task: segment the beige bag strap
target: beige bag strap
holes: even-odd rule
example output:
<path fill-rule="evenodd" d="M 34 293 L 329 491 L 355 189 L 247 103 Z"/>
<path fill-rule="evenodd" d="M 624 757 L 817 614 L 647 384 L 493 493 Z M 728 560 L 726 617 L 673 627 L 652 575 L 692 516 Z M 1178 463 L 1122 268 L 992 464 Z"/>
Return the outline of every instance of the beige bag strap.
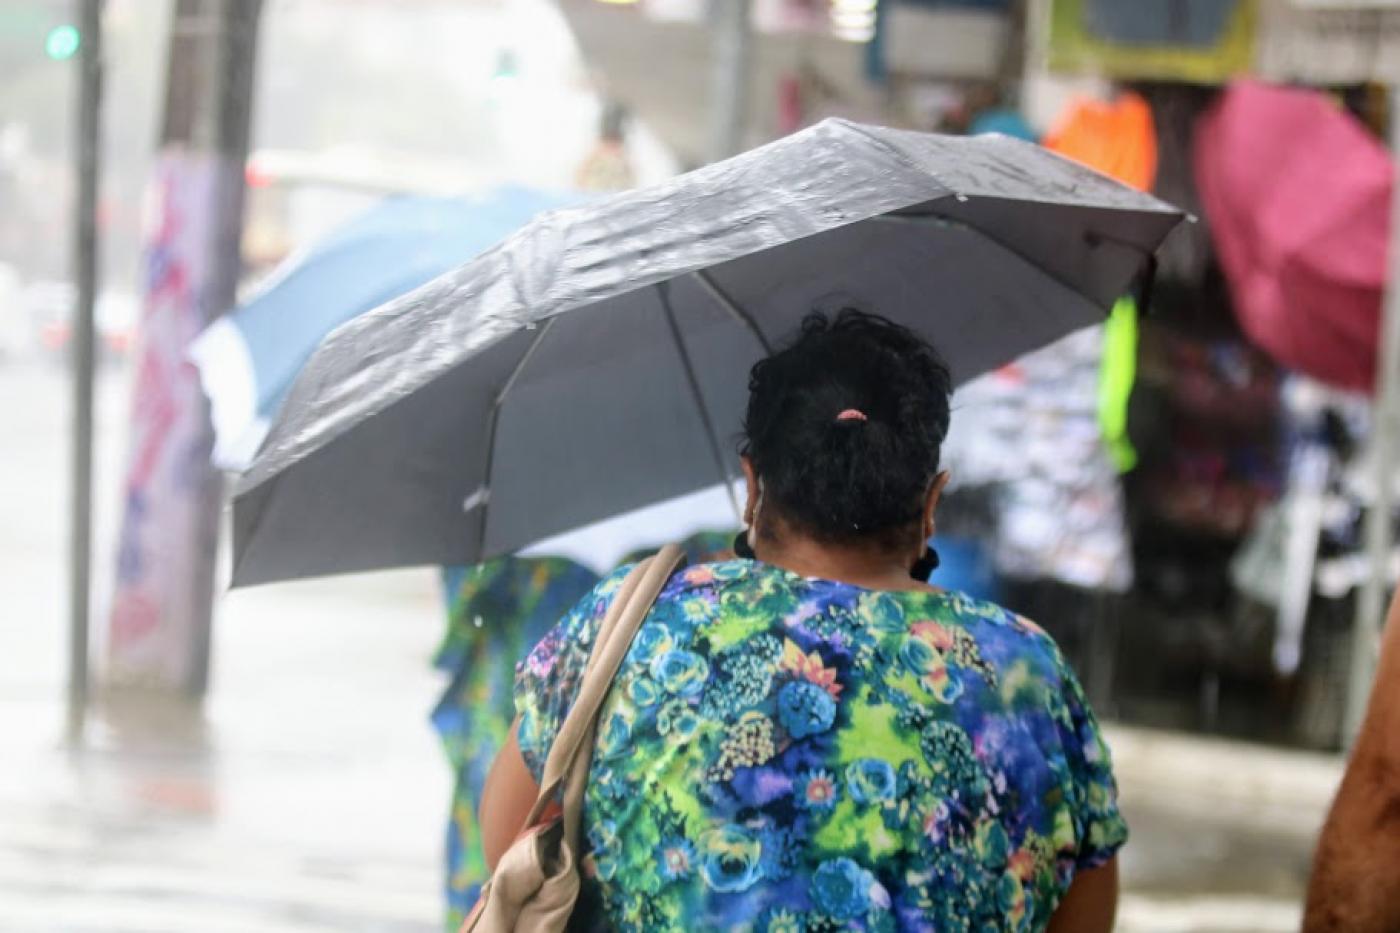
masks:
<path fill-rule="evenodd" d="M 625 579 L 596 634 L 588 665 L 577 695 L 550 748 L 543 771 L 540 791 L 525 825 L 533 825 L 561 788 L 566 788 L 563 802 L 565 838 L 576 850 L 583 796 L 599 711 L 634 637 L 664 586 L 683 560 L 684 553 L 679 546 L 672 544 L 636 566 Z"/>

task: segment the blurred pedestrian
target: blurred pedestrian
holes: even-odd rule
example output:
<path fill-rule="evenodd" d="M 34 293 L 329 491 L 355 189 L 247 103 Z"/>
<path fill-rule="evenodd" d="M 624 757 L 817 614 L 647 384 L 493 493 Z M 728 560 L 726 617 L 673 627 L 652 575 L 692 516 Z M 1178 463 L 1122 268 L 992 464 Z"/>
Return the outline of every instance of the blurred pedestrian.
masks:
<path fill-rule="evenodd" d="M 1074 675 L 1044 631 L 994 604 L 926 585 L 937 558 L 927 547 L 946 473 L 939 473 L 939 452 L 949 422 L 950 373 L 930 346 L 912 332 L 873 315 L 844 310 L 833 320 L 811 315 L 794 343 L 753 368 L 742 455 L 748 487 L 747 532 L 734 543 L 740 559 L 689 566 L 673 575 L 630 648 L 599 717 L 583 816 L 583 883 L 575 927 L 636 930 L 1043 929 L 1089 933 L 1111 930 L 1117 899 L 1116 852 L 1126 839 L 1106 746 Z M 600 622 L 623 577 L 607 578 L 535 646 L 516 679 L 517 721 L 488 779 L 480 814 L 487 862 L 494 863 L 518 832 L 537 794 L 543 762 L 579 685 Z"/>
<path fill-rule="evenodd" d="M 625 131 L 628 111 L 621 105 L 611 101 L 604 106 L 600 121 L 599 135 L 594 145 L 576 171 L 575 186 L 579 191 L 594 192 L 610 192 L 630 189 L 636 184 L 635 175 L 625 147 Z"/>
<path fill-rule="evenodd" d="M 444 579 L 448 602 L 448 631 L 434 659 L 435 666 L 453 677 L 432 716 L 454 774 L 453 791 L 446 842 L 446 882 L 447 928 L 456 930 L 474 902 L 487 875 L 476 814 L 489 766 L 505 741 L 514 713 L 511 687 L 517 665 L 530 649 L 600 578 L 592 570 L 571 560 L 553 557 L 505 557 L 471 568 L 445 568 Z M 732 558 L 728 550 L 733 532 L 698 532 L 681 543 L 689 561 Z M 650 549 L 626 560 L 628 564 L 655 549 Z"/>
<path fill-rule="evenodd" d="M 474 902 L 487 875 L 476 814 L 489 766 L 505 741 L 514 714 L 512 691 L 515 665 L 561 615 L 599 581 L 596 572 L 567 559 L 506 557 L 469 568 L 445 568 L 444 576 L 448 605 L 448 630 L 433 663 L 452 678 L 432 717 L 453 771 L 453 791 L 446 840 L 447 929 L 456 929 Z"/>
<path fill-rule="evenodd" d="M 1400 928 L 1400 817 L 1400 592 L 1390 606 L 1368 709 L 1340 787 L 1318 842 L 1308 894 L 1304 925 L 1305 932 L 1344 931 L 1351 933 L 1392 933 Z"/>

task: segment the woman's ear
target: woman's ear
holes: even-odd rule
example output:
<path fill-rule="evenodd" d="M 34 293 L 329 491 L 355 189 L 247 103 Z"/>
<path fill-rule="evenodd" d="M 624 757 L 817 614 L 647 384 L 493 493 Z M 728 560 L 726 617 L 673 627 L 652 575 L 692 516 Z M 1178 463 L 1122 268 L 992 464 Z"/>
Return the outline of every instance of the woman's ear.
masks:
<path fill-rule="evenodd" d="M 935 512 L 944 489 L 950 479 L 950 472 L 946 470 L 939 472 L 930 485 L 923 508 L 923 528 L 924 540 L 931 538 L 934 532 L 935 520 Z"/>
<path fill-rule="evenodd" d="M 746 500 L 743 517 L 745 527 L 752 527 L 759 499 L 759 489 L 757 475 L 751 459 L 746 455 L 741 457 L 741 466 L 744 474 L 746 491 Z"/>

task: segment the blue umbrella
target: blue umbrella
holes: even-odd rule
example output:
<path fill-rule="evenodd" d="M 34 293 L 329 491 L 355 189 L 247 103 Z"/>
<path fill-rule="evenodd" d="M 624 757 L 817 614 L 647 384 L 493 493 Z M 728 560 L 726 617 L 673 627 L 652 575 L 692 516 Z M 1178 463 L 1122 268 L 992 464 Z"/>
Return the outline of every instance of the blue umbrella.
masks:
<path fill-rule="evenodd" d="M 305 252 L 288 260 L 252 298 L 204 332 L 189 351 L 209 398 L 216 435 L 215 462 L 224 469 L 241 470 L 251 461 L 293 380 L 325 335 L 350 319 L 410 291 L 481 253 L 540 213 L 574 200 L 568 195 L 508 187 L 477 197 L 391 196 L 322 239 Z"/>

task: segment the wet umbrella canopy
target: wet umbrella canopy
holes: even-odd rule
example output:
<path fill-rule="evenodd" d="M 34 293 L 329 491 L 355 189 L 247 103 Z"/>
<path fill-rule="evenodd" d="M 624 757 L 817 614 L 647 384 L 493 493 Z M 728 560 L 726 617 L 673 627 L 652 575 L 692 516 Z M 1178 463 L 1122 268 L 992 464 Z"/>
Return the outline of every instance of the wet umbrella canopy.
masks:
<path fill-rule="evenodd" d="M 352 318 L 428 282 L 488 248 L 544 210 L 575 200 L 524 188 L 504 187 L 473 197 L 390 196 L 314 244 L 308 251 L 285 262 L 247 302 L 214 322 L 192 345 L 190 356 L 200 371 L 216 434 L 215 463 L 226 470 L 243 470 L 249 465 L 297 374 L 327 333 Z"/>
<path fill-rule="evenodd" d="M 813 308 L 854 303 L 919 329 L 937 343 L 959 383 L 1102 317 L 1181 216 L 1174 208 L 1027 143 L 1003 137 L 954 138 L 830 121 L 661 185 L 550 212 L 470 263 L 332 332 L 302 371 L 261 453 L 239 483 L 234 506 L 235 584 L 425 563 L 470 564 L 610 515 L 697 490 L 737 474 L 735 448 L 751 364 Z"/>

